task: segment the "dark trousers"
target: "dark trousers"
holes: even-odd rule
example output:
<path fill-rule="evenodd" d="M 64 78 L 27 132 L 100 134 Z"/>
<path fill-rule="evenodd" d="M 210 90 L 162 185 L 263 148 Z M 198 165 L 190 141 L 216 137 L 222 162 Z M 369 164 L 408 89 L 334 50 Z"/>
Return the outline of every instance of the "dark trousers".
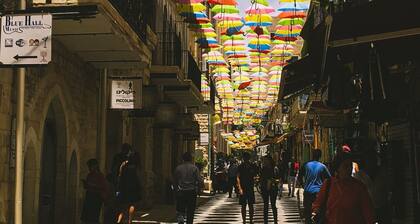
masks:
<path fill-rule="evenodd" d="M 307 192 L 305 190 L 304 194 L 304 198 L 303 202 L 304 206 L 304 211 L 305 223 L 307 224 L 311 224 L 312 204 L 315 200 L 317 195 L 317 193 L 313 193 Z"/>
<path fill-rule="evenodd" d="M 176 208 L 178 215 L 182 215 L 184 218 L 186 215 L 186 223 L 188 224 L 192 224 L 194 219 L 194 215 L 196 207 L 196 202 L 197 194 L 195 190 L 183 190 L 178 192 L 177 193 L 177 199 Z M 183 224 L 184 222 L 178 219 L 178 223 Z"/>
<path fill-rule="evenodd" d="M 262 196 L 264 207 L 263 213 L 264 215 L 264 223 L 267 224 L 268 222 L 268 216 L 269 204 L 270 202 L 271 206 L 275 223 L 277 223 L 277 212 L 276 201 L 278 193 L 278 189 L 276 188 L 274 188 L 269 191 L 264 191 L 262 192 Z"/>
<path fill-rule="evenodd" d="M 228 181 L 228 187 L 229 197 L 233 196 L 232 195 L 233 188 L 234 190 L 235 188 L 235 193 L 238 193 L 236 181 L 236 177 L 230 177 Z"/>

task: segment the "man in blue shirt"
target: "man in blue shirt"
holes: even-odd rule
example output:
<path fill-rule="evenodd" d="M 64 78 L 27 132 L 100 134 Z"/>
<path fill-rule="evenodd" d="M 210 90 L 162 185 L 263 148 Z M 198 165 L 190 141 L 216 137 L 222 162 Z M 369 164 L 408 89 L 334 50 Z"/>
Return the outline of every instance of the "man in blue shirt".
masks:
<path fill-rule="evenodd" d="M 304 189 L 304 211 L 305 223 L 311 223 L 311 216 L 312 204 L 315 200 L 318 192 L 319 192 L 324 180 L 331 177 L 330 173 L 327 167 L 318 160 L 321 158 L 321 149 L 313 149 L 313 156 L 312 160 L 304 164 L 301 168 L 298 179 L 300 183 L 303 183 Z"/>

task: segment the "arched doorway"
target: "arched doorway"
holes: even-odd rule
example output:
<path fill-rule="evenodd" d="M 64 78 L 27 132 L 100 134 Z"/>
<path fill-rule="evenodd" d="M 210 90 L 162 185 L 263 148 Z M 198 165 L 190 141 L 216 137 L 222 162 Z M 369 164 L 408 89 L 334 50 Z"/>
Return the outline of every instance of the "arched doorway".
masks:
<path fill-rule="evenodd" d="M 65 200 L 66 178 L 66 127 L 63 109 L 60 101 L 58 98 L 54 98 L 50 104 L 46 118 L 44 122 L 43 136 L 42 140 L 41 159 L 40 187 L 39 196 L 39 223 L 46 224 L 60 223 L 65 213 Z"/>
<path fill-rule="evenodd" d="M 23 223 L 33 223 L 34 220 L 36 220 L 36 196 L 35 198 L 36 192 L 36 156 L 33 144 L 31 144 L 27 147 L 24 159 L 24 178 L 23 201 Z"/>
<path fill-rule="evenodd" d="M 71 156 L 69 168 L 68 190 L 68 197 L 67 201 L 68 205 L 68 209 L 67 213 L 69 218 L 67 223 L 72 224 L 74 224 L 78 222 L 77 206 L 78 184 L 78 168 L 77 163 L 78 165 L 76 153 L 74 150 Z"/>

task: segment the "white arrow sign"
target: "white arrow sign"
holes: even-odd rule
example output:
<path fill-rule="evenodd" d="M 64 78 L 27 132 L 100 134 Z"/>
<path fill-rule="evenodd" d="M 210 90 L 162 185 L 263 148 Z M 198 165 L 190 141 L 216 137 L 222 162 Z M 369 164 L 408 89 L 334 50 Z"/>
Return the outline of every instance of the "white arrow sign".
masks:
<path fill-rule="evenodd" d="M 24 15 L 20 14 L 18 15 L 4 15 L 1 19 L 1 24 L 0 63 L 7 65 L 23 65 L 44 64 L 48 64 L 51 60 L 51 47 L 52 25 L 52 14 L 26 14 Z"/>

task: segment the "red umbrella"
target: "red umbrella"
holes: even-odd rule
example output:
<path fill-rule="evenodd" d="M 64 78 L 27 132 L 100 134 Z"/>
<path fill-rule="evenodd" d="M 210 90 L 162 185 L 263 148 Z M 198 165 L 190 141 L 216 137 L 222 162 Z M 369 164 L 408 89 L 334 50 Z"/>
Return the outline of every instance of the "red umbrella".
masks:
<path fill-rule="evenodd" d="M 237 5 L 237 4 L 236 0 L 208 0 L 208 3 L 212 4 L 223 5 Z"/>
<path fill-rule="evenodd" d="M 251 86 L 249 85 L 253 82 L 251 81 L 247 81 L 249 82 L 244 82 L 239 85 L 238 90 L 241 90 L 247 88 L 249 86 Z"/>

